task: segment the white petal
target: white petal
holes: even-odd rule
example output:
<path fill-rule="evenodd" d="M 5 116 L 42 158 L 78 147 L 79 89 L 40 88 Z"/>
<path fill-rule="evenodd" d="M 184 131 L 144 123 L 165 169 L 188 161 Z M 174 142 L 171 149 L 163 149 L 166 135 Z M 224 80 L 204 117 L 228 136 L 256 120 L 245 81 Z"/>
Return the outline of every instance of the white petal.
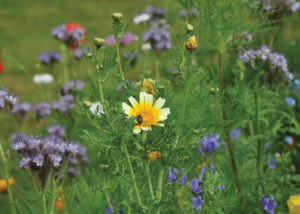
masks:
<path fill-rule="evenodd" d="M 140 103 L 143 102 L 145 103 L 147 95 L 147 93 L 145 92 L 140 92 L 140 100 L 139 101 Z"/>
<path fill-rule="evenodd" d="M 153 95 L 151 94 L 147 94 L 146 101 L 146 103 L 151 103 L 151 107 L 153 103 Z"/>
<path fill-rule="evenodd" d="M 138 104 L 138 103 L 134 97 L 133 99 L 132 95 L 130 98 L 129 96 L 129 100 L 132 106 L 133 107 Z"/>
<path fill-rule="evenodd" d="M 141 132 L 141 128 L 134 128 L 133 131 L 134 134 L 139 134 Z"/>
<path fill-rule="evenodd" d="M 158 120 L 161 121 L 168 119 L 167 118 L 167 116 L 159 116 Z"/>
<path fill-rule="evenodd" d="M 123 102 L 122 104 L 122 108 L 125 114 L 127 114 L 129 117 L 129 113 L 131 108 L 128 104 Z"/>
<path fill-rule="evenodd" d="M 160 111 L 161 115 L 159 116 L 168 116 L 170 113 L 170 108 L 162 108 L 164 109 L 160 109 Z"/>
<path fill-rule="evenodd" d="M 154 125 L 164 127 L 164 124 L 160 123 L 158 123 Z"/>
<path fill-rule="evenodd" d="M 150 128 L 148 127 L 142 127 L 142 130 L 145 131 L 149 131 Z"/>
<path fill-rule="evenodd" d="M 158 98 L 155 104 L 155 105 L 157 108 L 161 108 L 165 103 L 165 99 L 159 98 Z"/>

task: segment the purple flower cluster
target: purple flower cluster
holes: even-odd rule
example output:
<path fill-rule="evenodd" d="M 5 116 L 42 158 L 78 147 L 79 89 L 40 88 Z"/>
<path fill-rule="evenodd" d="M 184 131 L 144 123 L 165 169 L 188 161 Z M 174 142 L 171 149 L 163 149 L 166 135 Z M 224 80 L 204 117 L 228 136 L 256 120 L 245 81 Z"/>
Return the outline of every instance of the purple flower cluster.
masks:
<path fill-rule="evenodd" d="M 153 48 L 158 51 L 167 50 L 171 49 L 172 46 L 170 41 L 171 37 L 170 33 L 168 30 L 166 25 L 161 25 L 163 26 L 155 26 L 153 27 L 149 30 L 144 33 L 143 37 L 143 41 L 146 42 L 150 43 Z"/>
<path fill-rule="evenodd" d="M 43 52 L 39 57 L 39 61 L 44 65 L 48 66 L 61 61 L 61 56 L 58 52 L 54 51 L 50 51 L 52 52 Z"/>
<path fill-rule="evenodd" d="M 75 49 L 74 54 L 75 59 L 79 61 L 80 60 L 81 60 L 84 55 L 84 53 L 80 47 L 79 47 Z M 87 46 L 84 46 L 83 48 L 86 54 L 88 53 L 92 53 L 92 51 L 91 47 Z"/>
<path fill-rule="evenodd" d="M 70 109 L 75 107 L 75 100 L 74 96 L 70 94 L 67 94 L 63 96 L 58 100 L 54 100 L 52 103 L 52 107 L 54 111 L 65 113 L 66 112 Z"/>
<path fill-rule="evenodd" d="M 86 148 L 72 141 L 68 142 L 63 138 L 65 135 L 65 127 L 58 125 L 51 125 L 48 129 L 49 136 L 45 137 L 39 136 L 28 136 L 24 134 L 20 133 L 15 134 L 11 136 L 12 147 L 20 156 L 22 158 L 20 162 L 20 167 L 26 170 L 30 170 L 34 174 L 38 176 L 39 183 L 39 187 L 44 188 L 45 183 L 52 174 L 52 171 L 57 172 L 67 163 L 69 159 L 73 158 L 79 159 L 85 164 L 89 162 L 89 161 L 86 155 Z"/>
<path fill-rule="evenodd" d="M 255 67 L 257 62 L 261 62 L 269 65 L 269 70 L 270 68 L 271 73 L 280 73 L 284 76 L 283 77 L 287 82 L 291 82 L 294 76 L 293 74 L 289 72 L 287 59 L 281 54 L 274 52 L 271 51 L 270 48 L 265 45 L 262 45 L 260 49 L 256 50 L 251 49 L 247 50 L 244 49 L 240 55 L 239 56 L 241 60 L 245 63 L 250 65 L 254 70 L 254 66 Z"/>
<path fill-rule="evenodd" d="M 254 35 L 249 33 L 248 31 L 243 31 L 243 32 L 237 35 L 231 36 L 227 39 L 227 42 L 231 42 L 237 40 L 237 39 L 241 39 L 247 42 L 249 42 L 253 40 Z"/>
<path fill-rule="evenodd" d="M 267 196 L 263 194 L 262 196 L 261 205 L 264 210 L 265 211 L 269 214 L 274 214 L 275 208 L 276 208 L 276 204 L 274 200 L 274 197 L 269 198 L 265 197 Z"/>
<path fill-rule="evenodd" d="M 276 168 L 276 159 L 274 158 L 270 158 L 268 161 L 269 168 L 273 170 Z"/>
<path fill-rule="evenodd" d="M 163 8 L 159 7 L 155 7 L 155 6 L 150 5 L 145 8 L 144 13 L 149 15 L 151 20 L 152 20 L 152 24 L 157 24 L 160 20 L 165 18 L 166 14 L 166 12 Z"/>
<path fill-rule="evenodd" d="M 273 11 L 276 13 L 288 11 L 289 12 L 296 13 L 300 8 L 300 2 L 298 2 L 295 0 L 260 0 L 260 2 L 256 2 L 259 4 L 260 3 L 266 12 L 267 11 Z"/>
<path fill-rule="evenodd" d="M 82 91 L 85 85 L 85 83 L 81 80 L 71 80 L 71 81 L 65 84 L 61 90 L 61 94 L 64 95 L 71 94 L 74 89 L 79 90 L 77 91 Z"/>
<path fill-rule="evenodd" d="M 135 41 L 136 37 L 133 33 L 127 32 L 126 33 L 125 32 L 123 36 L 122 34 L 122 36 L 119 40 L 119 45 L 123 46 L 131 43 Z M 116 42 L 115 35 L 111 35 L 106 38 L 106 44 L 110 46 L 116 45 L 115 44 Z"/>
<path fill-rule="evenodd" d="M 51 104 L 47 102 L 41 102 L 37 104 L 34 107 L 34 109 L 38 117 L 43 118 L 47 116 L 51 113 Z"/>
<path fill-rule="evenodd" d="M 188 10 L 184 9 L 182 9 L 181 11 L 180 9 L 179 15 L 182 19 L 186 19 L 187 18 L 189 13 Z M 195 8 L 191 8 L 191 15 L 195 18 L 199 17 L 200 16 L 200 12 Z"/>
<path fill-rule="evenodd" d="M 233 140 L 237 140 L 241 135 L 241 129 L 239 128 L 237 129 L 235 129 L 230 132 L 230 138 Z"/>
<path fill-rule="evenodd" d="M 206 153 L 212 154 L 215 148 L 219 146 L 220 144 L 218 140 L 219 140 L 219 135 L 210 134 L 212 135 L 208 136 L 204 136 L 203 140 L 201 140 L 197 141 L 201 144 L 200 149 L 200 153 L 205 156 Z"/>
<path fill-rule="evenodd" d="M 9 94 L 9 93 L 8 89 L 4 88 L 0 88 L 0 110 L 4 109 L 5 108 L 12 108 L 15 104 L 16 106 L 17 100 L 17 99 L 15 95 L 13 94 Z"/>
<path fill-rule="evenodd" d="M 27 102 L 22 102 L 24 103 L 19 103 L 15 104 L 11 112 L 13 114 L 19 116 L 17 117 L 21 117 L 26 116 L 24 115 L 32 109 L 32 105 L 31 104 Z"/>
<path fill-rule="evenodd" d="M 173 184 L 174 181 L 177 181 L 178 184 L 184 184 L 185 186 L 187 178 L 187 174 L 184 174 L 184 168 L 182 168 L 182 174 L 183 174 L 181 178 L 179 180 L 178 178 L 179 174 L 179 170 L 175 168 L 173 170 L 170 166 L 169 170 L 168 183 L 169 184 Z"/>
<path fill-rule="evenodd" d="M 67 25 L 63 23 L 55 27 L 52 31 L 52 36 L 58 40 L 62 41 L 63 42 L 68 46 L 70 47 L 77 46 L 84 38 L 86 31 L 83 27 L 79 26 L 79 24 L 67 24 Z"/>

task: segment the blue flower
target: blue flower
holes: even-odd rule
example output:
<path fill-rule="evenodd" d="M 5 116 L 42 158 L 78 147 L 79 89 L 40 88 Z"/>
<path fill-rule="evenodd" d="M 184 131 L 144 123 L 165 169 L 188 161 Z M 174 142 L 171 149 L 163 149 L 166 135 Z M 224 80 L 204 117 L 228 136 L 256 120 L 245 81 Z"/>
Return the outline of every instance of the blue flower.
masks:
<path fill-rule="evenodd" d="M 200 192 L 201 188 L 201 186 L 199 184 L 199 180 L 197 179 L 192 179 L 191 182 L 192 192 L 196 193 Z"/>
<path fill-rule="evenodd" d="M 293 143 L 293 138 L 290 136 L 286 136 L 284 139 L 284 140 L 288 145 L 292 145 Z"/>
<path fill-rule="evenodd" d="M 199 197 L 193 197 L 192 202 L 192 206 L 193 206 L 195 210 L 201 210 L 202 206 L 204 202 L 201 197 L 202 196 L 197 196 Z"/>
<path fill-rule="evenodd" d="M 294 99 L 291 97 L 286 97 L 285 100 L 288 105 L 292 107 L 295 106 L 296 102 L 295 99 Z"/>
<path fill-rule="evenodd" d="M 273 171 L 276 167 L 276 159 L 274 158 L 270 158 L 268 161 L 269 168 L 270 167 Z"/>
<path fill-rule="evenodd" d="M 169 171 L 168 184 L 172 184 L 174 180 L 175 182 L 178 177 L 179 170 L 175 168 L 172 170 L 171 166 L 169 169 Z M 183 174 L 183 176 L 177 181 L 179 184 L 184 183 L 182 184 L 186 184 L 187 176 L 187 174 Z M 184 172 L 184 168 L 182 168 L 182 172 Z"/>
<path fill-rule="evenodd" d="M 216 188 L 219 189 L 222 191 L 226 190 L 225 189 L 225 186 L 223 185 L 221 185 Z"/>
<path fill-rule="evenodd" d="M 274 200 L 274 197 L 268 198 L 263 194 L 262 196 L 261 205 L 264 210 L 269 214 L 274 214 L 275 208 L 276 208 L 276 204 Z"/>
<path fill-rule="evenodd" d="M 240 137 L 241 133 L 241 129 L 239 128 L 237 129 L 235 129 L 230 132 L 230 138 L 234 140 L 238 139 Z"/>
<path fill-rule="evenodd" d="M 203 154 L 209 152 L 209 154 L 212 154 L 215 148 L 219 146 L 220 143 L 218 142 L 219 138 L 219 135 L 210 134 L 212 135 L 208 136 L 204 136 L 203 140 L 201 140 L 197 141 L 201 144 L 200 148 L 200 152 Z"/>
<path fill-rule="evenodd" d="M 293 83 L 295 86 L 299 86 L 300 84 L 300 80 L 296 79 L 293 81 Z"/>

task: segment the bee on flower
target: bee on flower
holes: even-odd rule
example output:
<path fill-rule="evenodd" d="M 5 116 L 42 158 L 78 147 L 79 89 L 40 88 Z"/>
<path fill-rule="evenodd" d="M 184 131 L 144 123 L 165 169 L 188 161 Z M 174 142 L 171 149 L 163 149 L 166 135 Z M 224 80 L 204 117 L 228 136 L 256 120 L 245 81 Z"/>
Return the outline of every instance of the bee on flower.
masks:
<path fill-rule="evenodd" d="M 196 49 L 198 46 L 197 40 L 195 36 L 194 35 L 190 37 L 189 37 L 186 42 L 185 45 L 185 46 L 187 50 L 192 51 L 196 50 Z"/>
<path fill-rule="evenodd" d="M 150 94 L 155 95 L 157 94 L 157 91 L 155 87 L 156 85 L 156 81 L 150 78 L 146 79 L 145 79 L 141 81 L 136 84 L 139 88 L 139 86 L 141 87 L 141 91 L 146 92 Z"/>
<path fill-rule="evenodd" d="M 153 104 L 153 95 L 145 92 L 140 92 L 140 98 L 138 103 L 137 100 L 131 96 L 129 100 L 132 106 L 130 106 L 126 103 L 122 102 L 122 108 L 124 112 L 127 116 L 128 118 L 133 117 L 134 117 L 135 124 L 134 128 L 133 133 L 138 134 L 143 130 L 144 131 L 151 131 L 153 126 L 159 126 L 163 127 L 165 125 L 164 124 L 160 122 L 166 120 L 168 116 L 170 113 L 170 109 L 168 108 L 162 108 L 165 103 L 165 99 L 159 98 L 156 101 L 154 105 Z"/>
<path fill-rule="evenodd" d="M 149 162 L 153 162 L 157 160 L 157 159 L 161 157 L 161 152 L 157 151 L 153 151 L 148 154 Z"/>

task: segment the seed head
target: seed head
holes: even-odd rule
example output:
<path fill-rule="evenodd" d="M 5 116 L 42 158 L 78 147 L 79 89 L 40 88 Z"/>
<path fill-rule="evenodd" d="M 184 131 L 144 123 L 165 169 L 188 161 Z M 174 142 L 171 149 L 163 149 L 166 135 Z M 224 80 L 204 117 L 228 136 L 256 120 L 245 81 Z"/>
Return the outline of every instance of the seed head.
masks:
<path fill-rule="evenodd" d="M 102 38 L 96 38 L 98 37 L 94 38 L 94 45 L 98 48 L 100 48 L 106 44 L 105 40 Z"/>

